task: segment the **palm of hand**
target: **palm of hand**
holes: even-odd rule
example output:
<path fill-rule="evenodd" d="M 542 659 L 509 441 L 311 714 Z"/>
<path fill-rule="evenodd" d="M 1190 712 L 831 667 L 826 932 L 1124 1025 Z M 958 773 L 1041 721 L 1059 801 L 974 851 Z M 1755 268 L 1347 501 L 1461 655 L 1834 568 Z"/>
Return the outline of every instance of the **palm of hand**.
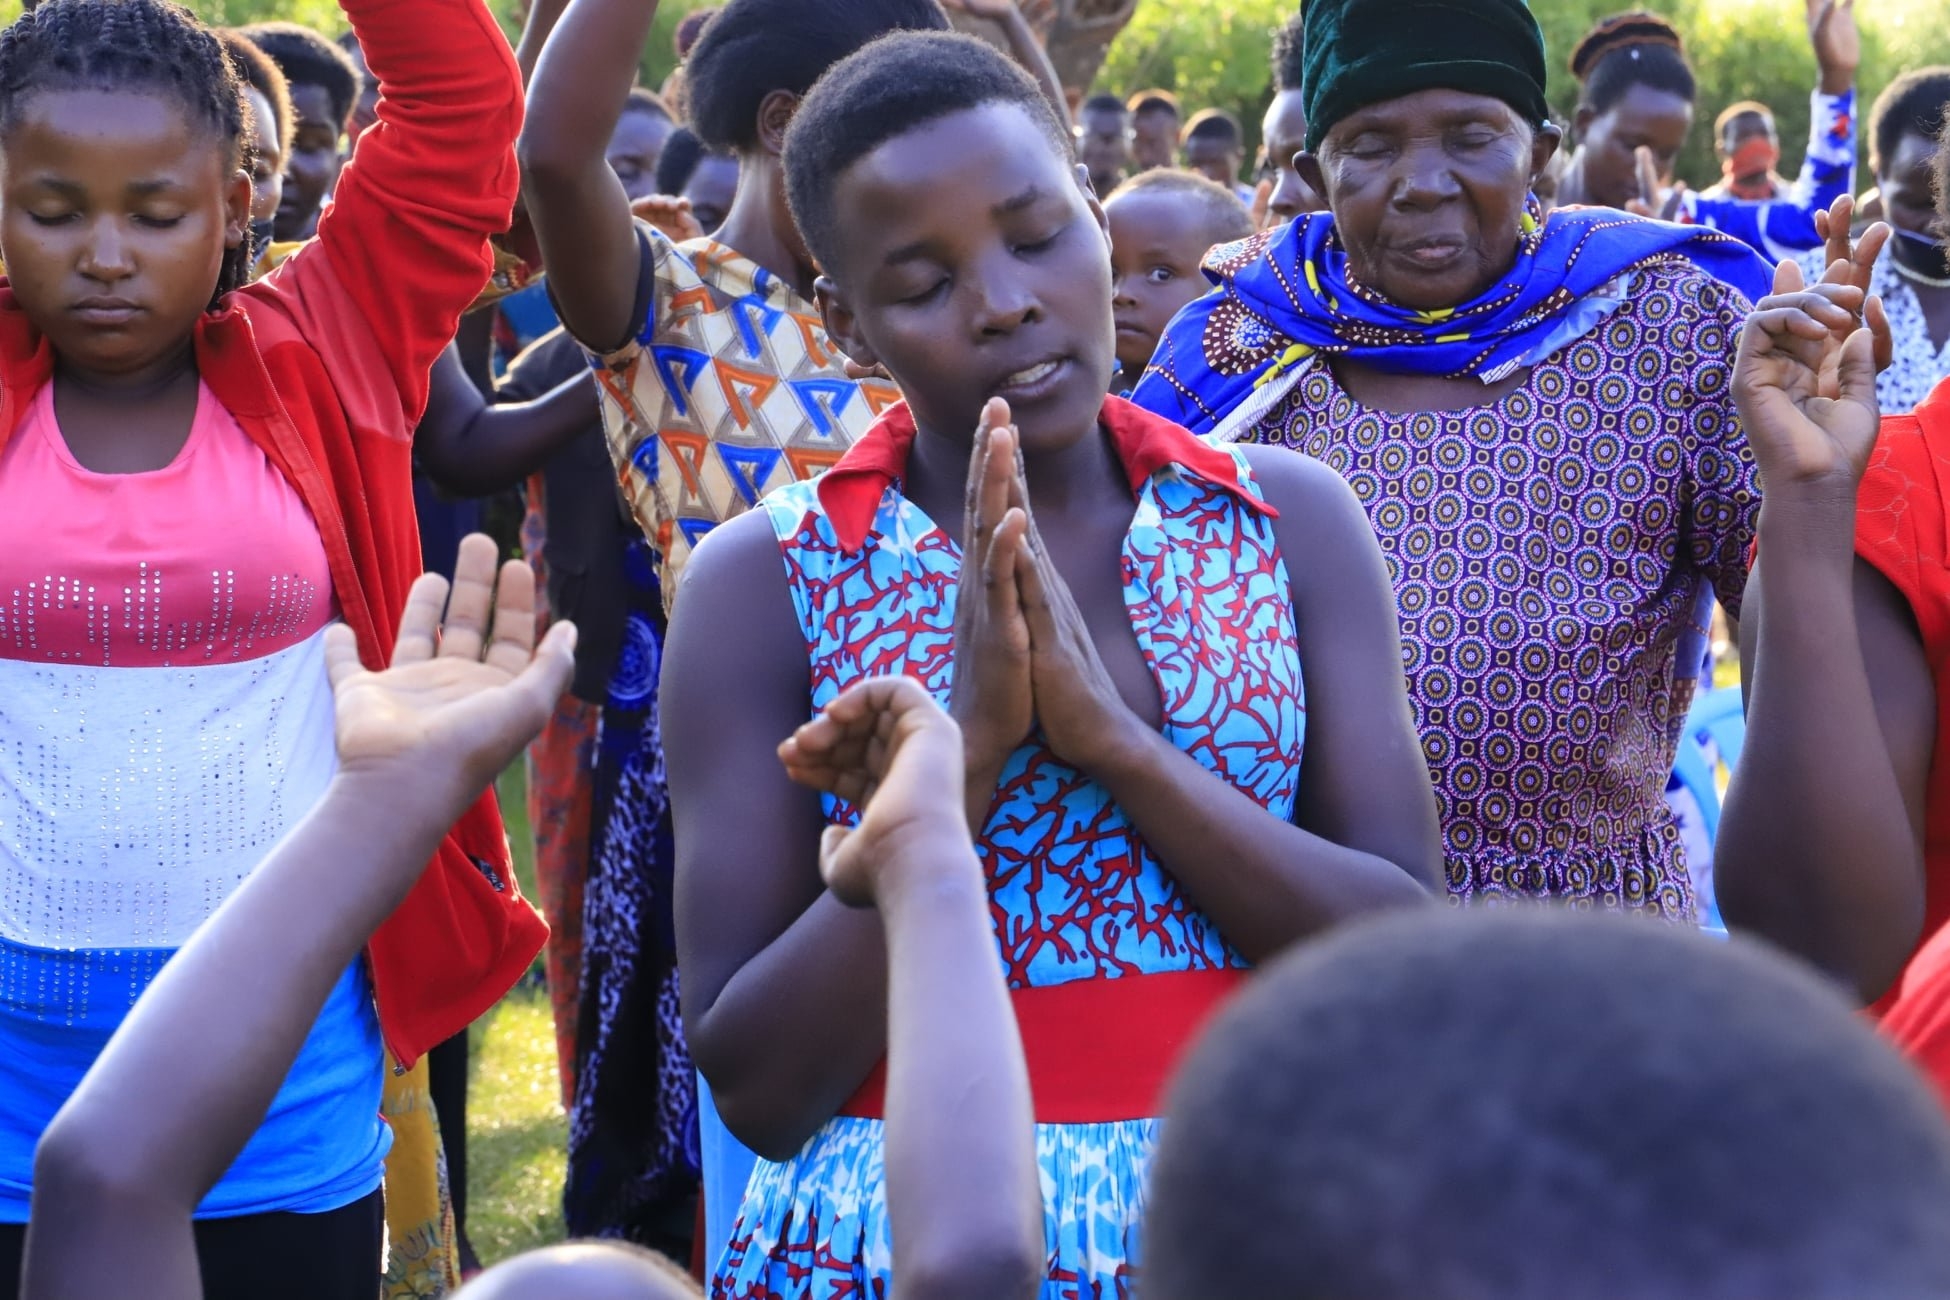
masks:
<path fill-rule="evenodd" d="M 1843 347 L 1830 340 L 1772 337 L 1743 349 L 1736 378 L 1743 420 L 1769 489 L 1843 479 L 1853 483 L 1864 469 L 1877 437 L 1879 422 L 1875 404 L 1843 389 Z"/>
<path fill-rule="evenodd" d="M 335 689 L 338 748 L 342 765 L 352 767 L 390 763 L 433 748 L 471 753 L 494 742 L 501 728 L 492 693 L 511 684 L 515 676 L 490 664 L 454 658 L 437 658 L 395 667 L 383 673 L 364 672 L 339 682 Z"/>

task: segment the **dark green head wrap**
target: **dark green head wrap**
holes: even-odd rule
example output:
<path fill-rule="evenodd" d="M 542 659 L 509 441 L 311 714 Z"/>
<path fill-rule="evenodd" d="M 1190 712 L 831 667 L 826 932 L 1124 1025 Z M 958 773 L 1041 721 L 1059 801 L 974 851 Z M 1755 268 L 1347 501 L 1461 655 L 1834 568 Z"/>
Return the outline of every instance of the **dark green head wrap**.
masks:
<path fill-rule="evenodd" d="M 1541 30 L 1523 0 L 1306 0 L 1303 15 L 1307 149 L 1316 151 L 1329 128 L 1360 108 L 1431 89 L 1452 89 L 1501 99 L 1535 125 L 1548 121 L 1545 54 Z"/>

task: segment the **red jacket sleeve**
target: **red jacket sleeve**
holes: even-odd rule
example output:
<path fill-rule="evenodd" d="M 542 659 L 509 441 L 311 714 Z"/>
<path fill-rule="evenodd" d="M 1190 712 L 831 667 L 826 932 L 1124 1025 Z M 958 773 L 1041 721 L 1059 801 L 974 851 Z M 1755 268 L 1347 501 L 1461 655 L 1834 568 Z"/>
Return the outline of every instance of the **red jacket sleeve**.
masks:
<path fill-rule="evenodd" d="M 425 407 L 429 367 L 454 334 L 461 315 L 476 299 L 494 267 L 488 238 L 508 229 L 519 184 L 514 148 L 522 120 L 521 80 L 506 40 L 481 0 L 342 0 L 381 93 L 377 124 L 361 136 L 319 224 L 317 240 L 273 273 L 272 282 L 299 318 L 301 330 L 327 360 L 345 407 L 356 414 L 386 410 L 376 423 L 409 437 Z"/>

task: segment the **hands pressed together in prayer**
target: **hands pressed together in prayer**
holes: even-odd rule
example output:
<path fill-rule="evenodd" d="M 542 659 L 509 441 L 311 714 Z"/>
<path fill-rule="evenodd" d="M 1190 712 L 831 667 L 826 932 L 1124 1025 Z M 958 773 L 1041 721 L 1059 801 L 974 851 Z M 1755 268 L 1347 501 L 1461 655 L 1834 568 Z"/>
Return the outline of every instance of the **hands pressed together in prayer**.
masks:
<path fill-rule="evenodd" d="M 966 737 L 968 809 L 971 827 L 985 822 L 990 798 L 1008 757 L 1038 727 L 1057 758 L 1090 772 L 1132 717 L 1096 652 L 1083 617 L 1038 532 L 1031 512 L 1019 441 L 1006 401 L 992 399 L 983 411 L 971 454 L 963 534 L 965 541 L 956 620 L 956 668 L 950 708 Z"/>

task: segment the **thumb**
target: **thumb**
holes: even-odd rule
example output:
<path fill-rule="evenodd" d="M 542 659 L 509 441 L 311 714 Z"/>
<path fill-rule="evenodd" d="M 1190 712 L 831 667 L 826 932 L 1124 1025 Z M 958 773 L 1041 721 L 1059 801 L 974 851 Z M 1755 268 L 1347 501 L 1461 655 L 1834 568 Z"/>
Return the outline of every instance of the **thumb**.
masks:
<path fill-rule="evenodd" d="M 821 875 L 829 889 L 840 902 L 852 907 L 869 907 L 873 902 L 871 891 L 857 861 L 858 855 L 854 850 L 854 832 L 852 828 L 838 825 L 829 825 L 822 831 L 819 854 Z"/>
<path fill-rule="evenodd" d="M 1838 363 L 1839 395 L 1842 400 L 1863 406 L 1879 414 L 1876 386 L 1877 375 L 1875 338 L 1871 329 L 1864 327 L 1854 331 L 1845 342 L 1841 350 Z"/>

